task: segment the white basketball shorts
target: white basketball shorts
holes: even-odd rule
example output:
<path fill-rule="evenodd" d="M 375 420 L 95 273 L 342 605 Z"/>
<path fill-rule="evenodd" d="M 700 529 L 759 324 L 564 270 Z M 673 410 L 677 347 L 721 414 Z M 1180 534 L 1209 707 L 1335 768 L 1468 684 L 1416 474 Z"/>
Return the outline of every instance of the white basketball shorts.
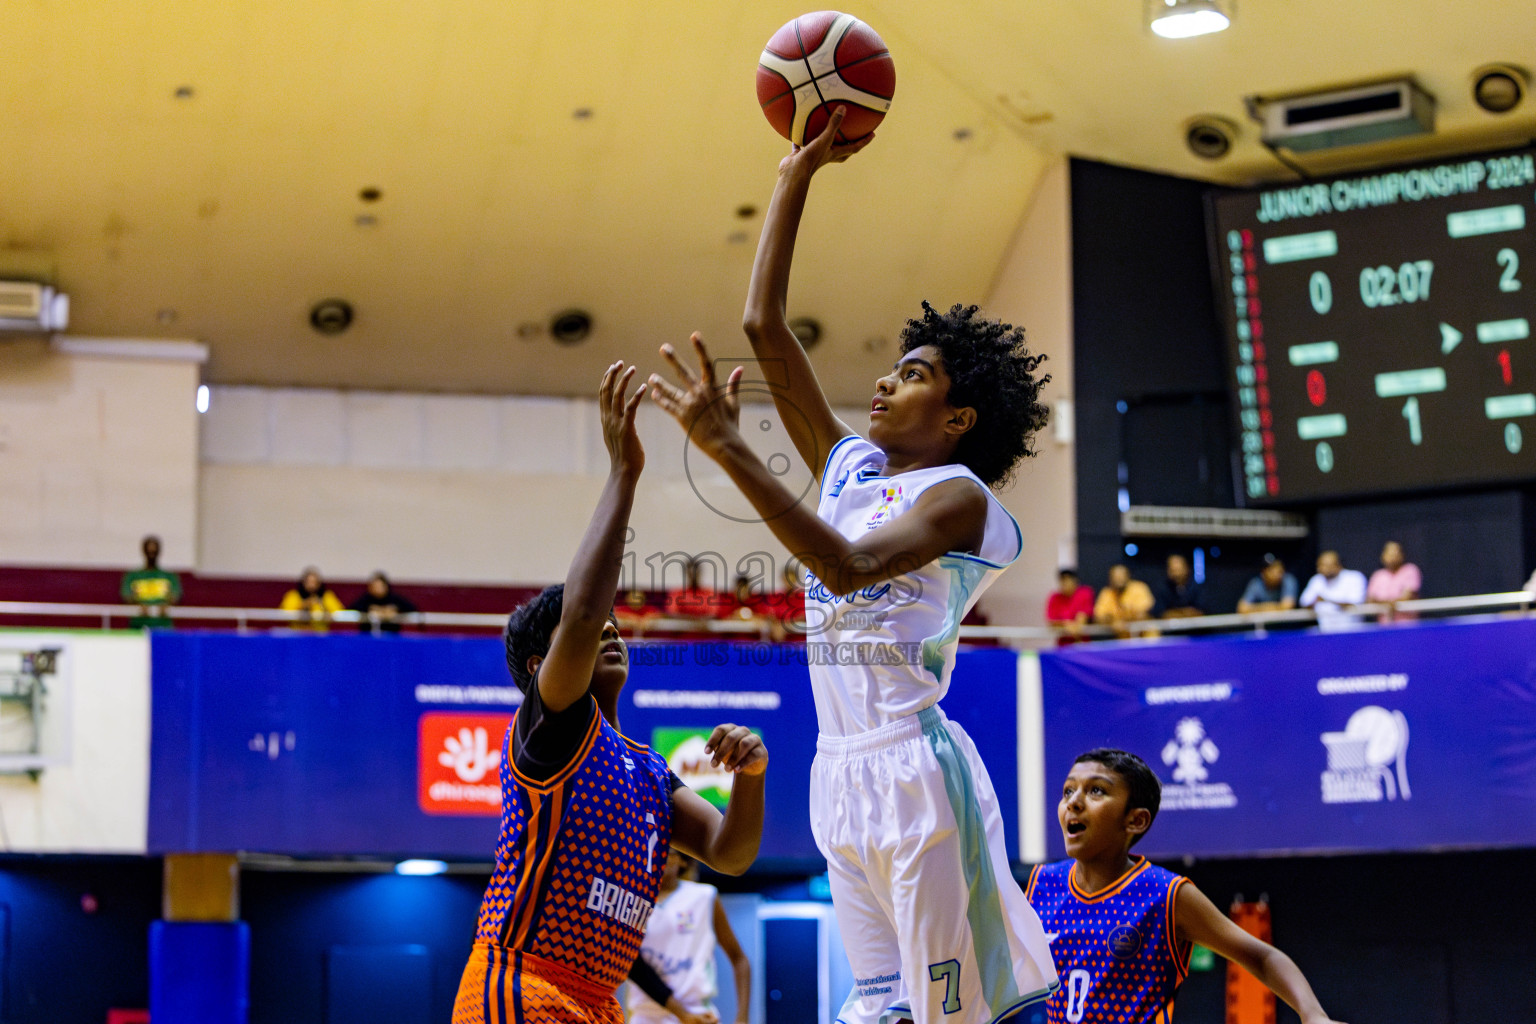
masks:
<path fill-rule="evenodd" d="M 836 919 L 856 981 L 838 1017 L 839 1024 L 886 1024 L 909 1017 L 917 1024 L 992 1024 L 1051 994 L 1058 982 L 1042 927 L 1010 870 L 996 795 L 970 737 L 935 706 L 870 732 L 850 737 L 820 737 L 812 773 L 811 820 L 818 847 L 827 859 Z"/>

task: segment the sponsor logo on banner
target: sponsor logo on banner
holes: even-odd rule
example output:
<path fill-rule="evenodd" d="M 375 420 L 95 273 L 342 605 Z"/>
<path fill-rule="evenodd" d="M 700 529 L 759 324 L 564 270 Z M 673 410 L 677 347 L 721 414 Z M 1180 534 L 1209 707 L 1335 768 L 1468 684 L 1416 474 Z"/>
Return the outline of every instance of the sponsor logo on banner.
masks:
<path fill-rule="evenodd" d="M 727 805 L 734 778 L 732 773 L 711 764 L 711 756 L 704 750 L 712 729 L 669 727 L 657 727 L 652 731 L 651 748 L 665 759 L 670 769 L 686 785 L 721 810 Z"/>
<path fill-rule="evenodd" d="M 498 713 L 453 713 L 431 712 L 420 716 L 418 735 L 418 804 L 423 812 L 433 815 L 497 816 L 500 810 L 499 772 L 502 740 L 512 716 Z"/>
<path fill-rule="evenodd" d="M 1209 766 L 1219 759 L 1220 750 L 1207 734 L 1202 722 L 1197 716 L 1179 719 L 1173 738 L 1163 748 L 1162 759 L 1172 770 L 1173 785 L 1163 786 L 1161 810 L 1209 810 L 1236 807 L 1238 800 L 1229 784 L 1210 781 Z"/>
<path fill-rule="evenodd" d="M 1323 733 L 1320 738 L 1326 749 L 1327 769 L 1321 776 L 1321 795 L 1324 803 L 1361 803 L 1411 799 L 1406 769 L 1406 750 L 1409 740 L 1408 722 L 1402 712 L 1368 704 L 1350 715 L 1343 731 Z"/>

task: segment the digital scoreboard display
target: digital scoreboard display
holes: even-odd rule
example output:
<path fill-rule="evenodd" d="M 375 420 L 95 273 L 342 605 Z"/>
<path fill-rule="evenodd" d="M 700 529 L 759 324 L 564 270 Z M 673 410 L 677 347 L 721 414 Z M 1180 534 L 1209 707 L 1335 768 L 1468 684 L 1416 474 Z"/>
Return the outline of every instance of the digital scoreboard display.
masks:
<path fill-rule="evenodd" d="M 1208 201 L 1220 312 L 1227 339 L 1240 462 L 1239 488 L 1249 504 L 1275 504 L 1333 497 L 1536 478 L 1536 197 L 1536 148 L 1213 196 Z"/>

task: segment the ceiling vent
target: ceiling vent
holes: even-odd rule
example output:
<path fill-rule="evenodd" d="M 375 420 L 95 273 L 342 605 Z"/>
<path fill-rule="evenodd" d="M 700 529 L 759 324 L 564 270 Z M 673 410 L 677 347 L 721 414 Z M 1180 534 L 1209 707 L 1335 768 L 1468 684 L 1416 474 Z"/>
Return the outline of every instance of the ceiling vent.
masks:
<path fill-rule="evenodd" d="M 62 331 L 68 326 L 69 297 L 49 286 L 32 282 L 14 281 L 0 281 L 0 331 L 13 331 L 33 333 Z"/>
<path fill-rule="evenodd" d="M 1367 86 L 1274 98 L 1250 97 L 1247 101 L 1251 115 L 1262 124 L 1262 138 L 1266 145 L 1302 152 L 1357 145 L 1433 132 L 1436 100 L 1410 79 L 1400 79 Z"/>

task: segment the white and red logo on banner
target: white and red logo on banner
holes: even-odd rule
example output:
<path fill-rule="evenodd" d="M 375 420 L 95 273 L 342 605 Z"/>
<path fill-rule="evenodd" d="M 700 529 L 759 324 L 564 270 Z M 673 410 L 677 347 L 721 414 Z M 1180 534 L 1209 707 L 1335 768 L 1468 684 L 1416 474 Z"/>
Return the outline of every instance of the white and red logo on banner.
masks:
<path fill-rule="evenodd" d="M 423 812 L 433 815 L 463 815 L 498 816 L 500 809 L 499 772 L 502 740 L 512 715 L 500 713 L 429 712 L 420 716 L 418 738 L 418 803 Z"/>

